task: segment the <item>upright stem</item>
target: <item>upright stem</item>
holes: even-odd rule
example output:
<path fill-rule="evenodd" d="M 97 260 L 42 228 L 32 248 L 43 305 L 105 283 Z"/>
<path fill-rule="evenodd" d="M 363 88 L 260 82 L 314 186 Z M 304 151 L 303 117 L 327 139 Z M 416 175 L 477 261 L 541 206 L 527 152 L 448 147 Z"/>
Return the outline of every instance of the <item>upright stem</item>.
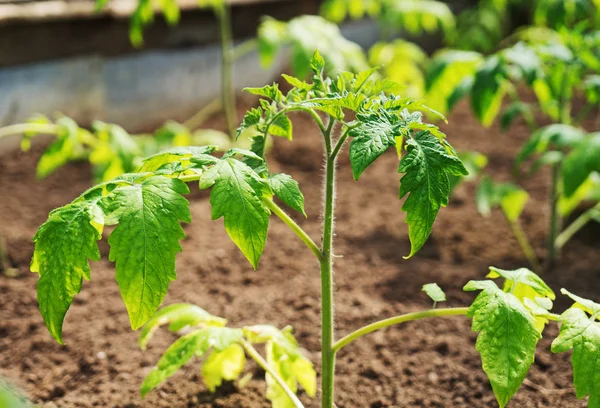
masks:
<path fill-rule="evenodd" d="M 221 91 L 222 103 L 227 123 L 229 133 L 232 138 L 237 125 L 235 95 L 233 87 L 233 65 L 234 61 L 233 38 L 230 11 L 230 7 L 228 3 L 224 1 L 223 5 L 215 12 L 219 20 L 221 40 L 221 48 L 222 66 L 221 81 L 222 87 Z"/>
<path fill-rule="evenodd" d="M 321 268 L 322 310 L 322 371 L 321 375 L 322 401 L 322 408 L 332 408 L 334 403 L 335 352 L 333 348 L 334 341 L 333 278 L 333 256 L 332 252 L 333 246 L 335 177 L 335 165 L 336 157 L 331 155 L 332 149 L 331 132 L 335 121 L 330 117 L 330 122 L 324 134 L 326 159 L 325 190 L 325 205 L 323 219 L 323 230 Z"/>
<path fill-rule="evenodd" d="M 515 237 L 524 255 L 525 255 L 534 271 L 534 272 L 538 273 L 542 273 L 542 268 L 534 249 L 528 239 L 526 235 L 518 221 L 513 221 L 506 217 L 507 221 L 508 222 Z"/>
<path fill-rule="evenodd" d="M 593 219 L 595 214 L 600 212 L 600 202 L 593 207 L 582 214 L 558 235 L 555 241 L 555 247 L 559 250 L 580 230 L 590 221 Z"/>
<path fill-rule="evenodd" d="M 553 268 L 556 260 L 558 251 L 555 242 L 560 231 L 561 218 L 558 209 L 558 205 L 560 194 L 559 190 L 560 170 L 560 165 L 553 165 L 551 171 L 552 171 L 551 180 L 551 189 L 549 198 L 550 208 L 550 216 L 549 235 L 547 249 L 548 247 L 548 256 L 546 265 L 548 269 Z"/>

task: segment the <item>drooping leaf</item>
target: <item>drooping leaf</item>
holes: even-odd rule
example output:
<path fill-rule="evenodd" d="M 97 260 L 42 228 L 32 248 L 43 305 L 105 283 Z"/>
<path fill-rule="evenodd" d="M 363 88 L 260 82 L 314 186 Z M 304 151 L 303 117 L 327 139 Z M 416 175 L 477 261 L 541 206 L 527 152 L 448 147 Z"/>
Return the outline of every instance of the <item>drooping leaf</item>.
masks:
<path fill-rule="evenodd" d="M 430 234 L 434 222 L 440 207 L 447 205 L 450 192 L 449 174 L 460 175 L 466 175 L 467 171 L 461 161 L 450 151 L 446 148 L 439 139 L 433 136 L 428 132 L 422 131 L 407 140 L 407 152 L 400 162 L 398 171 L 405 174 L 401 180 L 399 198 L 408 195 L 401 209 L 407 213 L 406 221 L 409 227 L 409 236 L 411 243 L 411 251 L 408 257 L 413 256 L 423 245 Z"/>
<path fill-rule="evenodd" d="M 423 285 L 422 290 L 424 292 L 435 302 L 442 302 L 446 301 L 446 296 L 444 292 L 439 286 L 437 283 L 431 283 Z"/>
<path fill-rule="evenodd" d="M 186 237 L 179 221 L 191 222 L 188 201 L 181 195 L 189 193 L 187 186 L 180 180 L 157 176 L 151 176 L 138 183 L 120 187 L 114 190 L 106 204 L 112 219 L 117 220 L 118 225 L 109 237 L 110 252 L 109 259 L 116 263 L 116 279 L 129 314 L 132 329 L 138 329 L 151 318 L 162 302 L 171 281 L 176 278 L 175 267 L 175 255 L 182 250 L 179 241 Z"/>
<path fill-rule="evenodd" d="M 360 125 L 350 130 L 349 135 L 353 138 L 350 144 L 350 158 L 354 179 L 357 181 L 366 168 L 391 147 L 395 145 L 395 137 L 401 136 L 398 117 L 389 113 L 385 109 L 380 109 L 379 112 L 364 114 L 357 114 L 357 119 Z"/>
<path fill-rule="evenodd" d="M 282 200 L 287 205 L 291 208 L 301 213 L 306 217 L 306 214 L 304 208 L 304 196 L 300 190 L 298 182 L 288 175 L 286 174 L 281 173 L 270 175 L 268 181 L 269 185 L 276 196 Z"/>
<path fill-rule="evenodd" d="M 144 326 L 141 332 L 138 344 L 142 350 L 146 349 L 147 345 L 154 333 L 160 326 L 168 324 L 169 330 L 175 332 L 181 330 L 186 327 L 195 327 L 201 325 L 223 327 L 227 321 L 223 318 L 212 315 L 196 305 L 184 303 L 180 303 L 167 306 L 158 311 Z"/>
<path fill-rule="evenodd" d="M 467 316 L 473 319 L 472 330 L 479 333 L 475 347 L 481 356 L 484 370 L 488 377 L 497 400 L 501 408 L 505 407 L 522 383 L 534 359 L 535 348 L 541 336 L 536 326 L 536 321 L 532 314 L 513 294 L 503 292 L 492 281 L 470 281 L 463 290 L 469 291 L 482 290 L 469 309 Z"/>
<path fill-rule="evenodd" d="M 223 380 L 230 381 L 237 379 L 243 371 L 246 360 L 244 349 L 240 344 L 235 343 L 221 351 L 214 351 L 204 361 L 202 367 L 202 377 L 205 384 L 209 391 L 214 393 L 218 387 L 222 384 Z"/>
<path fill-rule="evenodd" d="M 298 383 L 303 387 L 309 396 L 314 396 L 316 392 L 316 373 L 310 360 L 303 356 L 295 339 L 292 334 L 290 326 L 281 330 L 273 326 L 267 325 L 257 325 L 244 328 L 245 337 L 252 343 L 266 343 L 267 361 L 287 384 L 292 391 L 296 393 Z M 272 402 L 272 406 L 278 408 L 294 408 L 293 404 L 281 386 L 267 373 L 267 398 Z"/>
<path fill-rule="evenodd" d="M 144 159 L 141 165 L 136 171 L 141 173 L 146 172 L 153 172 L 159 170 L 165 165 L 176 161 L 181 162 L 189 162 L 190 158 L 199 156 L 203 157 L 212 153 L 216 150 L 216 146 L 192 146 L 188 147 L 175 147 L 152 155 Z"/>
<path fill-rule="evenodd" d="M 233 344 L 239 343 L 243 337 L 243 333 L 241 329 L 235 329 L 224 327 L 209 327 L 196 330 L 181 337 L 170 346 L 161 357 L 157 365 L 152 370 L 145 379 L 141 387 L 141 393 L 143 397 L 172 375 L 195 356 L 201 357 L 208 352 L 211 347 L 217 352 L 222 352 L 228 348 Z"/>
<path fill-rule="evenodd" d="M 600 391 L 598 387 L 600 380 L 600 366 L 598 362 L 600 346 L 600 323 L 591 320 L 584 310 L 577 308 L 570 308 L 561 315 L 561 327 L 559 336 L 553 341 L 551 349 L 554 354 L 572 350 L 571 362 L 573 367 L 573 380 L 577 398 L 581 399 L 589 395 L 588 407 L 595 408 L 600 407 Z"/>
<path fill-rule="evenodd" d="M 563 288 L 561 291 L 562 294 L 567 296 L 572 299 L 575 303 L 573 307 L 581 309 L 593 316 L 597 317 L 600 316 L 600 304 L 593 301 L 576 295 L 570 292 Z"/>
<path fill-rule="evenodd" d="M 486 277 L 494 279 L 500 277 L 505 279 L 504 291 L 513 293 L 518 299 L 523 300 L 523 298 L 518 294 L 523 292 L 522 286 L 527 286 L 534 290 L 536 296 L 549 298 L 551 300 L 555 300 L 556 296 L 552 290 L 537 274 L 526 268 L 520 268 L 516 270 L 505 270 L 494 267 L 490 267 L 490 272 Z M 533 295 L 530 299 L 534 299 Z"/>
<path fill-rule="evenodd" d="M 268 183 L 252 170 L 248 165 L 233 158 L 226 158 L 218 162 L 204 172 L 201 176 L 199 185 L 201 189 L 212 187 L 210 198 L 213 219 L 224 217 L 225 229 L 232 240 L 256 269 L 263 251 L 268 230 L 270 211 L 262 201 L 263 192 L 270 190 Z"/>
<path fill-rule="evenodd" d="M 99 196 L 95 196 L 89 201 L 83 200 L 72 203 L 51 212 L 47 222 L 40 227 L 34 238 L 35 248 L 31 264 L 31 272 L 38 272 L 40 276 L 37 287 L 37 296 L 40 310 L 50 334 L 62 345 L 62 327 L 65 316 L 76 294 L 80 292 L 83 279 L 90 280 L 89 260 L 100 260 L 100 254 L 97 243 L 101 236 L 102 227 L 104 223 L 103 214 L 97 204 Z"/>

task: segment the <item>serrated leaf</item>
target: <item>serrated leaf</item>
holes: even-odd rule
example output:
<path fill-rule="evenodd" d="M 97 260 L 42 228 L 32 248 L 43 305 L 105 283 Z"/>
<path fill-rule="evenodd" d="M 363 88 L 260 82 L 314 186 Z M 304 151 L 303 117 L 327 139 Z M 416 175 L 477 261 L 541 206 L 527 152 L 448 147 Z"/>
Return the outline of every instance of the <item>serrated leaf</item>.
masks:
<path fill-rule="evenodd" d="M 435 302 L 442 302 L 446 301 L 446 296 L 444 292 L 439 286 L 437 283 L 431 283 L 423 285 L 422 290 L 424 292 Z"/>
<path fill-rule="evenodd" d="M 576 308 L 570 308 L 560 316 L 562 323 L 559 336 L 553 341 L 551 349 L 554 354 L 573 350 L 571 361 L 573 368 L 573 380 L 577 398 L 582 399 L 589 394 L 588 407 L 593 408 L 600 407 L 600 393 L 597 385 L 600 381 L 600 365 L 598 365 L 598 358 L 600 346 L 600 326 L 597 322 L 590 320 L 583 310 Z"/>
<path fill-rule="evenodd" d="M 504 291 L 507 292 L 513 291 L 514 292 L 519 290 L 520 286 L 527 286 L 533 289 L 538 296 L 542 297 L 546 297 L 551 300 L 555 300 L 556 296 L 552 290 L 537 274 L 526 268 L 521 268 L 514 270 L 505 270 L 494 267 L 490 267 L 490 273 L 486 276 L 491 279 L 502 277 L 505 281 Z M 521 301 L 523 298 L 516 295 Z"/>
<path fill-rule="evenodd" d="M 89 260 L 100 260 L 100 254 L 97 243 L 101 236 L 101 230 L 97 226 L 103 225 L 102 213 L 97 206 L 98 196 L 90 201 L 77 201 L 55 210 L 51 212 L 47 221 L 39 229 L 34 238 L 35 247 L 30 269 L 40 275 L 37 287 L 37 297 L 41 314 L 50 333 L 62 345 L 62 327 L 65 316 L 76 294 L 80 292 L 83 279 L 90 279 L 90 273 Z"/>
<path fill-rule="evenodd" d="M 238 343 L 242 340 L 243 334 L 241 330 L 223 327 L 209 327 L 200 329 L 194 331 L 181 337 L 170 346 L 161 357 L 157 365 L 152 370 L 145 379 L 141 387 L 141 395 L 144 396 L 172 375 L 195 356 L 201 357 L 212 347 L 215 351 L 220 352 L 226 349 L 233 344 Z"/>
<path fill-rule="evenodd" d="M 462 176 L 449 175 L 451 190 L 452 191 L 462 182 L 472 181 L 478 178 L 488 163 L 488 158 L 484 154 L 474 151 L 459 151 L 457 154 L 459 158 L 463 163 L 468 172 L 468 175 Z"/>
<path fill-rule="evenodd" d="M 232 158 L 227 158 L 219 162 L 205 171 L 201 176 L 199 185 L 201 189 L 212 187 L 210 198 L 213 219 L 224 217 L 225 229 L 232 240 L 256 269 L 263 251 L 266 240 L 269 222 L 270 211 L 262 201 L 263 192 L 269 190 L 267 181 L 259 177 L 248 165 Z"/>
<path fill-rule="evenodd" d="M 281 173 L 270 175 L 268 181 L 269 185 L 276 196 L 282 200 L 287 205 L 291 208 L 301 213 L 306 217 L 306 214 L 304 208 L 304 196 L 300 190 L 298 182 L 296 181 L 290 176 L 286 174 Z"/>
<path fill-rule="evenodd" d="M 447 205 L 450 192 L 449 174 L 460 175 L 466 175 L 467 171 L 461 161 L 454 155 L 449 152 L 439 139 L 433 136 L 428 132 L 419 132 L 407 140 L 407 152 L 400 162 L 398 171 L 405 174 L 401 180 L 399 198 L 408 195 L 401 209 L 407 213 L 406 221 L 409 227 L 409 236 L 411 243 L 411 251 L 408 257 L 413 256 L 423 245 L 430 234 L 434 222 L 440 207 Z"/>
<path fill-rule="evenodd" d="M 141 332 L 138 344 L 142 350 L 146 349 L 147 345 L 154 333 L 160 326 L 168 324 L 169 330 L 175 332 L 181 330 L 186 327 L 193 327 L 201 325 L 223 327 L 227 322 L 225 319 L 212 315 L 196 305 L 184 303 L 180 303 L 167 306 L 158 311 L 144 326 Z"/>
<path fill-rule="evenodd" d="M 245 115 L 241 123 L 239 128 L 237 130 L 236 137 L 236 141 L 240 136 L 240 135 L 248 130 L 256 127 L 260 123 L 262 116 L 262 110 L 258 108 L 251 108 Z"/>
<path fill-rule="evenodd" d="M 563 288 L 561 291 L 562 294 L 567 296 L 572 299 L 575 303 L 573 307 L 579 308 L 585 311 L 591 315 L 596 317 L 600 316 L 600 304 L 597 303 L 588 299 L 583 298 L 576 295 Z"/>
<path fill-rule="evenodd" d="M 190 222 L 189 202 L 181 195 L 189 193 L 187 186 L 180 180 L 157 176 L 150 176 L 139 183 L 115 189 L 106 204 L 112 218 L 118 219 L 118 225 L 109 237 L 110 252 L 109 259 L 116 263 L 116 279 L 129 314 L 131 325 L 134 330 L 139 328 L 151 318 L 162 302 L 171 281 L 176 279 L 175 266 L 175 255 L 182 250 L 179 241 L 186 237 L 179 221 Z"/>
<path fill-rule="evenodd" d="M 232 381 L 238 378 L 243 371 L 246 360 L 244 349 L 240 344 L 233 344 L 222 351 L 214 351 L 204 361 L 201 369 L 203 381 L 209 391 L 214 393 L 218 387 L 222 384 L 223 380 Z"/>
<path fill-rule="evenodd" d="M 250 87 L 244 88 L 244 91 L 248 92 L 255 95 L 264 97 L 272 100 L 278 102 L 282 101 L 284 97 L 282 93 L 279 89 L 279 86 L 276 82 L 275 84 L 263 86 L 264 87 L 256 88 Z"/>
<path fill-rule="evenodd" d="M 323 74 L 323 73 L 325 66 L 325 62 L 324 58 L 320 54 L 318 49 L 316 49 L 309 63 L 310 67 L 310 68 L 314 74 L 318 76 Z"/>
<path fill-rule="evenodd" d="M 189 161 L 191 158 L 200 156 L 203 157 L 212 153 L 216 150 L 216 146 L 195 146 L 185 147 L 175 147 L 162 152 L 157 153 L 144 159 L 141 165 L 136 171 L 140 173 L 147 172 L 153 172 L 161 169 L 164 165 L 175 162 Z M 213 161 L 217 161 L 214 157 Z"/>
<path fill-rule="evenodd" d="M 288 140 L 292 140 L 293 126 L 291 120 L 285 115 L 280 115 L 271 122 L 268 130 L 270 134 L 274 136 L 287 138 Z"/>
<path fill-rule="evenodd" d="M 395 145 L 395 137 L 401 136 L 399 129 L 397 116 L 390 114 L 382 108 L 378 112 L 367 114 L 357 114 L 357 119 L 360 124 L 349 131 L 349 135 L 353 138 L 350 144 L 350 160 L 354 179 L 357 181 L 364 170 L 391 147 Z"/>
<path fill-rule="evenodd" d="M 489 379 L 493 390 L 500 407 L 504 408 L 509 401 L 519 388 L 534 360 L 535 348 L 541 336 L 536 326 L 536 321 L 530 311 L 512 294 L 503 292 L 492 281 L 471 281 L 464 287 L 466 291 L 482 290 L 469 309 L 467 316 L 473 319 L 472 328 L 473 332 L 479 332 L 476 344 L 476 348 L 482 357 L 483 368 Z"/>

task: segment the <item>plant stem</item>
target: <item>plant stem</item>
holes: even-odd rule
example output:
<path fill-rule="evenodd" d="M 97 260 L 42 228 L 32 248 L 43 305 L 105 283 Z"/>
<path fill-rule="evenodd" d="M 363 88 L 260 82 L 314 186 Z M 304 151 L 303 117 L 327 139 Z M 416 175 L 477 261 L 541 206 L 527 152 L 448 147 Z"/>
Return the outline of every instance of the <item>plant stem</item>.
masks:
<path fill-rule="evenodd" d="M 221 91 L 222 95 L 222 104 L 225 114 L 229 134 L 232 137 L 237 126 L 235 92 L 233 88 L 233 65 L 234 61 L 233 48 L 233 38 L 231 22 L 230 9 L 228 2 L 225 2 L 215 11 L 219 21 L 221 41 L 221 60 L 222 64 L 221 81 L 222 87 Z"/>
<path fill-rule="evenodd" d="M 322 254 L 320 249 L 317 245 L 305 231 L 274 202 L 270 199 L 264 199 L 263 201 L 272 212 L 277 216 L 298 236 L 321 262 Z"/>
<path fill-rule="evenodd" d="M 346 128 L 345 132 L 342 135 L 338 140 L 335 145 L 330 155 L 330 158 L 335 159 L 343 146 L 349 135 L 349 128 Z"/>
<path fill-rule="evenodd" d="M 582 214 L 558 235 L 555 241 L 555 246 L 558 251 L 580 230 L 590 221 L 594 218 L 594 213 L 600 212 L 600 202 L 593 207 Z"/>
<path fill-rule="evenodd" d="M 321 266 L 322 316 L 322 371 L 321 375 L 322 403 L 321 408 L 333 408 L 334 401 L 335 353 L 333 349 L 334 339 L 334 329 L 333 274 L 333 256 L 332 252 L 333 246 L 335 178 L 335 157 L 331 156 L 332 149 L 331 142 L 331 133 L 335 119 L 330 117 L 328 126 L 324 134 L 326 161 L 325 188 L 325 203 L 323 219 L 322 256 L 320 262 Z"/>
<path fill-rule="evenodd" d="M 552 172 L 551 179 L 551 189 L 549 198 L 550 208 L 550 219 L 548 243 L 547 248 L 548 247 L 547 269 L 552 269 L 555 263 L 557 257 L 558 249 L 556 246 L 555 242 L 559 233 L 561 221 L 558 209 L 558 205 L 560 193 L 559 192 L 560 170 L 560 165 L 553 165 L 551 171 Z"/>
<path fill-rule="evenodd" d="M 258 41 L 255 37 L 242 42 L 238 45 L 233 48 L 233 60 L 237 60 L 257 49 L 258 45 Z"/>
<path fill-rule="evenodd" d="M 363 327 L 355 331 L 336 342 L 333 347 L 334 352 L 336 352 L 357 339 L 365 335 L 389 326 L 425 318 L 463 315 L 467 315 L 468 307 L 461 307 L 459 308 L 454 308 L 432 309 L 424 311 L 405 314 L 382 320 Z"/>
<path fill-rule="evenodd" d="M 535 252 L 535 251 L 518 221 L 511 221 L 506 217 L 512 231 L 524 255 L 525 255 L 533 269 L 537 273 L 541 273 L 542 267 Z"/>
<path fill-rule="evenodd" d="M 255 348 L 246 340 L 242 340 L 242 344 L 247 353 L 253 360 L 257 362 L 260 367 L 267 373 L 273 377 L 273 378 L 280 386 L 291 400 L 296 408 L 305 408 L 301 402 L 295 394 L 277 372 L 269 365 Z"/>
<path fill-rule="evenodd" d="M 21 135 L 27 132 L 32 132 L 44 134 L 49 134 L 56 135 L 60 129 L 60 126 L 52 124 L 43 124 L 27 123 L 25 124 L 19 124 L 7 126 L 0 129 L 0 138 L 15 135 Z"/>
<path fill-rule="evenodd" d="M 185 127 L 192 131 L 197 129 L 201 127 L 204 122 L 217 113 L 223 109 L 223 99 L 216 99 L 211 102 L 205 106 L 190 118 L 182 123 Z"/>

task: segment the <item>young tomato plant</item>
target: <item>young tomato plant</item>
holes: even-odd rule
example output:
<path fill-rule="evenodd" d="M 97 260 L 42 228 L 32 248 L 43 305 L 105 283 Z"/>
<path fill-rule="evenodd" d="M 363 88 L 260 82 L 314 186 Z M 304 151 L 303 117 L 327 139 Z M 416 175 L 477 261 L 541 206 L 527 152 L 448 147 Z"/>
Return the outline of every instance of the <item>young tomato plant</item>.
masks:
<path fill-rule="evenodd" d="M 469 95 L 474 113 L 485 126 L 490 126 L 499 115 L 502 128 L 508 128 L 517 116 L 522 116 L 531 129 L 531 136 L 522 148 L 515 162 L 517 169 L 528 159 L 538 156 L 530 169 L 532 173 L 545 164 L 551 168 L 551 178 L 549 232 L 546 260 L 548 268 L 554 264 L 559 251 L 571 237 L 589 221 L 598 218 L 599 199 L 598 177 L 600 158 L 597 133 L 588 133 L 581 127 L 584 120 L 598 105 L 598 74 L 600 70 L 600 43 L 597 31 L 568 30 L 554 31 L 540 26 L 521 30 L 516 36 L 521 41 L 488 57 L 473 52 L 445 51 L 434 58 L 427 79 L 430 105 L 443 111 L 450 110 L 461 97 Z M 478 194 L 479 206 L 486 212 L 492 205 L 501 205 L 524 253 L 536 270 L 540 270 L 538 260 L 525 235 L 518 226 L 517 221 L 527 199 L 527 193 L 505 185 L 496 185 L 487 179 L 480 186 Z M 583 201 L 592 202 L 592 207 L 563 230 L 562 221 Z M 530 87 L 537 98 L 537 105 L 522 101 L 516 89 L 520 84 Z M 579 94 L 587 99 L 586 106 L 577 113 L 573 108 L 573 100 Z M 554 123 L 539 127 L 535 118 L 541 114 Z M 517 198 L 511 214 L 505 213 L 511 200 Z M 502 103 L 506 94 L 513 100 L 503 110 Z"/>
<path fill-rule="evenodd" d="M 260 106 L 247 112 L 238 133 L 253 131 L 252 150 L 232 149 L 217 157 L 213 146 L 175 148 L 147 157 L 136 171 L 96 185 L 66 206 L 54 210 L 36 234 L 31 270 L 39 273 L 38 298 L 41 313 L 52 336 L 61 343 L 63 320 L 84 279 L 90 279 L 89 260 L 99 260 L 98 241 L 107 225 L 117 225 L 109 237 L 109 259 L 116 263 L 116 279 L 134 330 L 143 327 L 139 344 L 144 349 L 159 326 L 168 325 L 171 331 L 184 332 L 167 350 L 142 384 L 143 396 L 196 356 L 203 357 L 202 379 L 211 392 L 223 382 L 239 379 L 248 356 L 266 371 L 267 397 L 274 407 L 303 407 L 296 393 L 300 384 L 310 396 L 316 394 L 316 375 L 311 362 L 302 355 L 289 327 L 280 330 L 268 325 L 228 328 L 225 320 L 190 304 L 173 304 L 158 311 L 171 281 L 176 278 L 175 255 L 182 250 L 179 242 L 185 235 L 180 222 L 191 222 L 186 183 L 196 183 L 200 189 L 209 189 L 213 220 L 223 217 L 226 232 L 256 269 L 266 241 L 271 213 L 276 216 L 296 234 L 320 263 L 322 328 L 321 339 L 321 407 L 334 407 L 334 379 L 336 354 L 344 347 L 368 333 L 395 324 L 432 317 L 465 315 L 473 319 L 473 330 L 480 333 L 476 345 L 500 407 L 504 407 L 518 389 L 534 359 L 534 351 L 547 320 L 562 321 L 563 329 L 553 348 L 556 352 L 572 349 L 578 355 L 592 353 L 600 344 L 599 327 L 594 320 L 600 313 L 600 305 L 573 296 L 578 306 L 559 317 L 549 312 L 555 294 L 537 275 L 526 269 L 508 271 L 492 268 L 489 277 L 506 279 L 502 290 L 492 280 L 468 282 L 464 290 L 481 292 L 470 307 L 434 308 L 446 299 L 442 289 L 431 283 L 422 288 L 435 302 L 433 309 L 380 320 L 336 340 L 334 333 L 333 251 L 336 172 L 336 160 L 348 140 L 352 172 L 356 181 L 374 161 L 392 147 L 401 148 L 399 198 L 406 198 L 401 209 L 407 213 L 411 250 L 407 257 L 413 256 L 427 240 L 439 209 L 447 204 L 451 186 L 449 175 L 467 175 L 464 166 L 437 126 L 423 123 L 421 110 L 429 111 L 421 102 L 384 93 L 390 82 L 372 78 L 374 69 L 359 74 L 343 73 L 334 79 L 324 77 L 325 60 L 316 52 L 309 64 L 314 76 L 310 82 L 284 75 L 293 88 L 285 95 L 274 85 L 247 90 L 263 97 Z M 304 213 L 304 198 L 297 183 L 289 175 L 271 173 L 263 150 L 268 135 L 292 138 L 292 123 L 287 115 L 298 111 L 310 115 L 320 130 L 325 148 L 325 183 L 322 243 L 318 244 L 273 201 L 275 195 L 294 210 Z M 600 396 L 580 372 L 596 372 L 591 358 L 573 359 L 578 397 L 590 394 L 591 408 Z M 574 342 L 574 335 L 583 324 L 588 345 Z M 253 346 L 264 343 L 266 360 Z"/>

